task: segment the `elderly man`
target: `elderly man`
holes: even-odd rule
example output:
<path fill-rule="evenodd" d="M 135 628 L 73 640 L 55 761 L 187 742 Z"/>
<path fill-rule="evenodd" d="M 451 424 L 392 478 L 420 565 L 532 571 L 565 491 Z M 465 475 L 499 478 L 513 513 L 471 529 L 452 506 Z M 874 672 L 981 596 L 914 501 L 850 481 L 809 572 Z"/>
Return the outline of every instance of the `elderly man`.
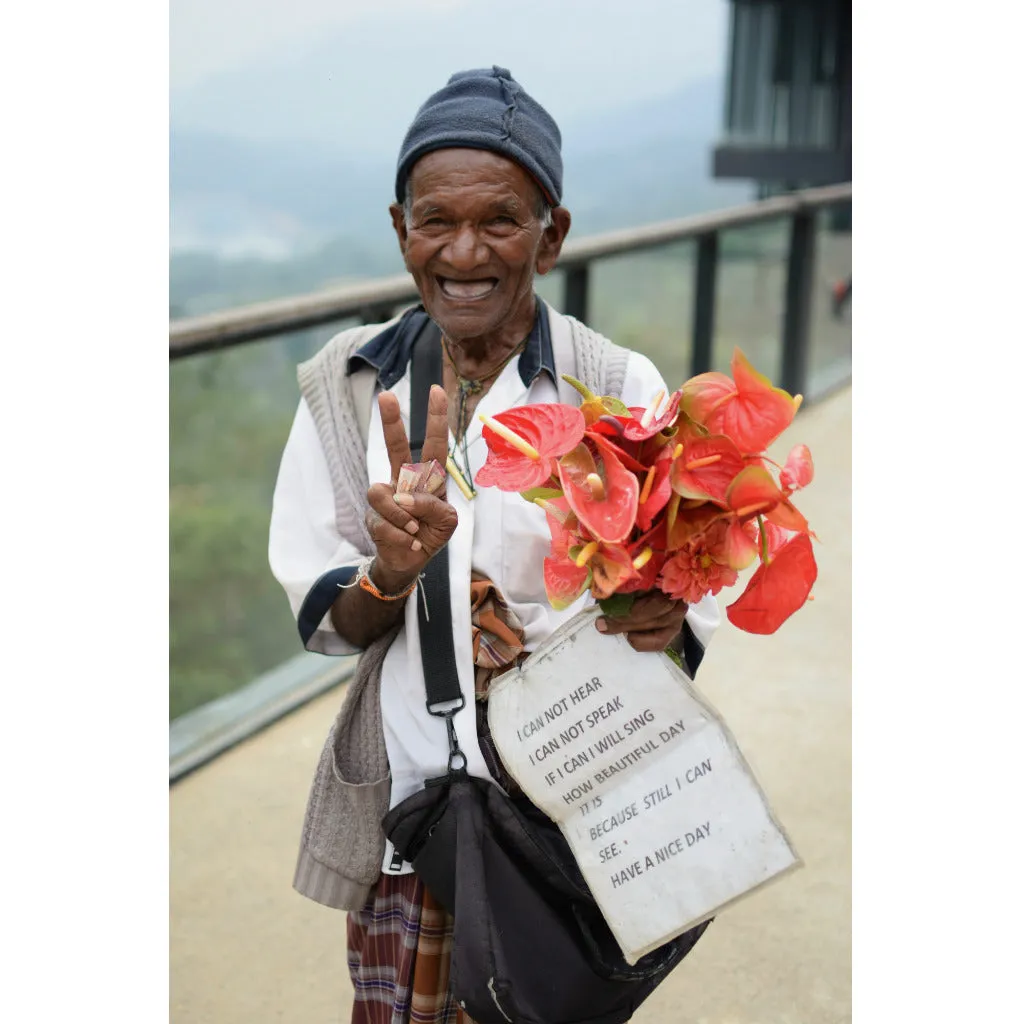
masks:
<path fill-rule="evenodd" d="M 633 406 L 646 405 L 665 384 L 650 359 L 615 345 L 537 299 L 533 278 L 553 270 L 572 220 L 563 200 L 559 127 L 503 68 L 459 72 L 419 108 L 399 152 L 392 224 L 423 304 L 390 322 L 342 331 L 298 371 L 302 396 L 280 467 L 270 531 L 270 565 L 289 596 L 306 649 L 332 655 L 361 653 L 357 672 L 323 752 L 308 806 L 295 880 L 297 890 L 326 905 L 348 910 L 349 965 L 355 990 L 353 1021 L 379 1023 L 465 1020 L 447 989 L 451 920 L 384 837 L 380 822 L 386 812 L 446 769 L 449 750 L 444 724 L 427 713 L 420 648 L 431 642 L 418 617 L 414 593 L 419 576 L 443 546 L 447 554 L 457 675 L 468 708 L 452 719 L 470 773 L 511 786 L 487 736 L 485 709 L 488 680 L 592 601 L 587 595 L 561 612 L 546 601 L 542 568 L 551 541 L 543 511 L 516 495 L 473 485 L 487 454 L 478 417 L 528 403 L 579 402 L 579 395 L 559 378 L 565 372 Z M 692 608 L 654 592 L 637 599 L 628 617 L 597 621 L 600 630 L 625 633 L 637 651 L 656 651 L 675 643 L 693 671 L 719 618 L 713 597 Z M 443 385 L 430 388 L 421 458 L 449 466 L 446 492 L 412 494 L 395 491 L 401 465 L 410 461 L 411 353 L 423 339 L 443 354 Z M 474 643 L 483 628 L 501 635 L 504 645 Z"/>

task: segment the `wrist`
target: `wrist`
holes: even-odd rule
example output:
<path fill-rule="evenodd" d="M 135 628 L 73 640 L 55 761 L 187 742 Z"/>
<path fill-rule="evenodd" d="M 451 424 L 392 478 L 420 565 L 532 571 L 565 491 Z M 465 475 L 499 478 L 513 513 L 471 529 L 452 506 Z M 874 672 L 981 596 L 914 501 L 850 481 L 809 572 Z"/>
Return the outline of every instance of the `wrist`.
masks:
<path fill-rule="evenodd" d="M 418 578 L 419 572 L 398 571 L 392 570 L 381 563 L 380 559 L 375 557 L 367 574 L 372 582 L 381 593 L 388 595 L 397 595 L 409 589 Z"/>

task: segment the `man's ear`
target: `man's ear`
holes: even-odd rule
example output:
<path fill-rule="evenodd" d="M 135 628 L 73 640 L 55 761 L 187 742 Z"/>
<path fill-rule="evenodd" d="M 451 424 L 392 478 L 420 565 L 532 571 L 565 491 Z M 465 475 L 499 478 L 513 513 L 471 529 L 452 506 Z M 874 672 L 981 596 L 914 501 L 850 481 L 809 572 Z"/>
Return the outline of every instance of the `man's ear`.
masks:
<path fill-rule="evenodd" d="M 571 214 L 565 207 L 559 206 L 551 210 L 552 224 L 543 232 L 536 262 L 536 274 L 545 275 L 555 267 L 564 241 L 570 229 L 571 223 Z"/>
<path fill-rule="evenodd" d="M 403 206 L 397 203 L 392 203 L 389 208 L 393 227 L 398 238 L 400 250 L 404 257 L 406 249 L 407 239 L 407 231 L 404 214 Z"/>

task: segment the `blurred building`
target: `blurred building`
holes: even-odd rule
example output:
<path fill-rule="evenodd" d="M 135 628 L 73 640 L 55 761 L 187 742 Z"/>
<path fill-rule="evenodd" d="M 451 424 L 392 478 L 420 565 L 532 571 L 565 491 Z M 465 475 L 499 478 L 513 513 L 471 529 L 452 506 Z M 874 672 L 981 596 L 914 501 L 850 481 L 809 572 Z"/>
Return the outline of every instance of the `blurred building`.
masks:
<path fill-rule="evenodd" d="M 852 181 L 851 146 L 851 0 L 730 0 L 731 8 L 727 94 L 723 138 L 713 151 L 713 177 L 752 180 L 763 197 L 804 187 Z"/>

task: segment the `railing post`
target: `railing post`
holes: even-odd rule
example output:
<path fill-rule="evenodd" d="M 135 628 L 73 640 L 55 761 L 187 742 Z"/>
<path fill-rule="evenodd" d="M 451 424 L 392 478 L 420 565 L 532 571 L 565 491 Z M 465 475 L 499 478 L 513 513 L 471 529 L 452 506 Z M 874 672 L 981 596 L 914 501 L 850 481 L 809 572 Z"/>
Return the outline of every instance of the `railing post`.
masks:
<path fill-rule="evenodd" d="M 565 272 L 563 312 L 581 321 L 586 323 L 588 312 L 589 271 L 589 262 L 569 267 Z"/>
<path fill-rule="evenodd" d="M 691 366 L 691 377 L 711 369 L 713 345 L 717 270 L 719 244 L 717 231 L 698 236 L 694 294 Z"/>
<path fill-rule="evenodd" d="M 359 317 L 361 324 L 365 325 L 385 322 L 391 319 L 393 315 L 393 311 L 391 306 L 364 306 L 359 313 Z"/>
<path fill-rule="evenodd" d="M 814 210 L 804 210 L 793 215 L 791 223 L 786 285 L 785 311 L 782 338 L 782 362 L 779 386 L 793 395 L 804 393 L 807 385 L 810 337 L 810 316 L 814 275 L 816 232 L 816 214 Z"/>

